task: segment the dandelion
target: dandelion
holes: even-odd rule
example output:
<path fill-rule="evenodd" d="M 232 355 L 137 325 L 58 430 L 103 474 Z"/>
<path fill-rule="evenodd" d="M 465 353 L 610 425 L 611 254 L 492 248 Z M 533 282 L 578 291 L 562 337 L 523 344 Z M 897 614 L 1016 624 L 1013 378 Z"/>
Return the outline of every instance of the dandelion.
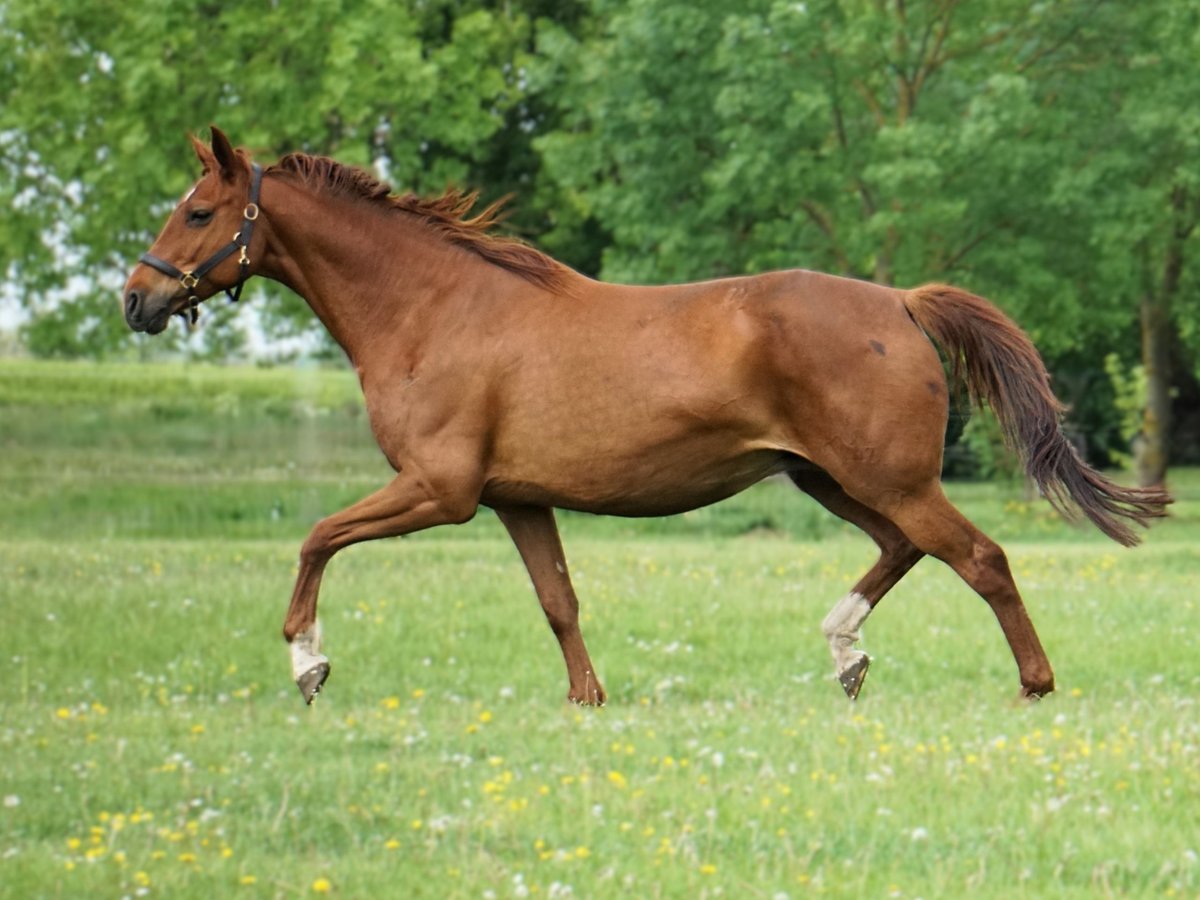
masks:
<path fill-rule="evenodd" d="M 591 853 L 588 847 L 582 845 L 575 848 L 574 856 L 579 859 L 585 859 L 590 857 Z"/>
<path fill-rule="evenodd" d="M 480 722 L 486 724 L 492 721 L 493 715 L 490 711 L 486 710 L 480 713 L 478 718 Z"/>
<path fill-rule="evenodd" d="M 326 878 L 322 877 L 315 880 L 312 884 L 312 890 L 317 893 L 328 893 L 332 886 L 330 881 Z"/>
<path fill-rule="evenodd" d="M 709 862 L 705 864 L 701 865 L 699 870 L 702 875 L 709 876 L 714 875 L 717 871 L 717 867 Z"/>
<path fill-rule="evenodd" d="M 252 874 L 241 875 L 239 879 L 239 884 L 249 886 L 257 883 L 257 877 Z"/>
<path fill-rule="evenodd" d="M 186 852 L 179 854 L 177 858 L 180 863 L 191 863 L 195 862 L 197 858 L 195 854 L 190 852 Z"/>
<path fill-rule="evenodd" d="M 147 872 L 140 870 L 134 873 L 133 879 L 136 884 L 141 887 L 149 887 L 151 880 Z"/>
<path fill-rule="evenodd" d="M 390 850 L 394 850 L 398 849 L 401 845 L 400 841 L 393 838 L 386 841 L 384 845 L 385 849 Z"/>
<path fill-rule="evenodd" d="M 400 701 L 399 697 L 394 695 L 385 698 L 381 701 L 381 705 L 386 709 L 390 710 L 394 710 L 398 709 L 400 705 Z"/>
<path fill-rule="evenodd" d="M 628 783 L 626 777 L 618 771 L 613 770 L 608 773 L 608 781 L 618 789 L 623 790 L 626 788 Z"/>

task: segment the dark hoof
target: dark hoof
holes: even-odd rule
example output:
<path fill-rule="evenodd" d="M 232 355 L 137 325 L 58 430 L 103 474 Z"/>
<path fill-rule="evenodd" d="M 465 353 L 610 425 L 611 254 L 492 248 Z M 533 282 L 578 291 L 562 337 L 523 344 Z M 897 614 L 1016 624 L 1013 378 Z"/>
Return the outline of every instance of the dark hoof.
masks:
<path fill-rule="evenodd" d="M 1022 699 L 1032 702 L 1041 699 L 1055 690 L 1055 682 L 1052 675 L 1034 679 L 1032 678 L 1027 681 L 1023 680 L 1021 694 Z"/>
<path fill-rule="evenodd" d="M 839 674 L 839 681 L 849 699 L 855 700 L 861 691 L 870 663 L 870 657 L 863 655 L 845 671 Z"/>
<path fill-rule="evenodd" d="M 328 677 L 330 670 L 329 663 L 323 662 L 306 672 L 297 679 L 297 685 L 306 704 L 311 705 Z"/>

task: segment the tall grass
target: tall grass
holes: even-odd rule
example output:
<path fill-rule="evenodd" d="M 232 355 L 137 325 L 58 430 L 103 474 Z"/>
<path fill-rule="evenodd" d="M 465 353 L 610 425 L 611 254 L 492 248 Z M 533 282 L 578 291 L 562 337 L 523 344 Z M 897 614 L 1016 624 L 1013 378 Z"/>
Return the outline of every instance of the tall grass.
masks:
<path fill-rule="evenodd" d="M 881 605 L 866 629 L 875 664 L 860 701 L 848 704 L 833 678 L 819 619 L 874 558 L 870 544 L 780 484 L 766 484 L 724 505 L 662 522 L 563 516 L 561 529 L 584 609 L 584 631 L 611 700 L 601 711 L 566 706 L 563 664 L 515 553 L 488 513 L 465 526 L 346 550 L 331 564 L 321 602 L 333 676 L 314 709 L 302 706 L 279 634 L 300 539 L 313 520 L 379 486 L 388 476 L 343 373 L 0 364 L 0 659 L 8 673 L 0 684 L 0 896 L 687 897 L 993 897 L 1196 896 L 1200 890 L 1200 742 L 1195 589 L 1200 550 L 1194 475 L 1186 472 L 1174 517 L 1132 553 L 1059 522 L 1013 487 L 952 486 L 966 513 L 1003 541 L 1059 678 L 1059 692 L 1034 705 L 1016 703 L 1016 669 L 988 609 L 941 565 L 923 561 Z"/>

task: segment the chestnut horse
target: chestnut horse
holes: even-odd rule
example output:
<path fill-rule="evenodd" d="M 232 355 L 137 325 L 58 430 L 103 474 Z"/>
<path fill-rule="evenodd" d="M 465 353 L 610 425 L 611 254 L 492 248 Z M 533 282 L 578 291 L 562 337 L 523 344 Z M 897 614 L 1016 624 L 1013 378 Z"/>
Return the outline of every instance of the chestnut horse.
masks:
<path fill-rule="evenodd" d="M 513 538 L 565 659 L 571 702 L 602 705 L 606 698 L 579 630 L 578 607 L 555 523 L 554 507 L 625 516 L 665 516 L 713 503 L 780 472 L 829 510 L 860 528 L 879 545 L 879 559 L 822 621 L 840 683 L 851 699 L 859 693 L 870 659 L 854 646 L 873 606 L 927 553 L 945 562 L 990 605 L 1014 655 L 1024 696 L 1038 697 L 1054 689 L 1052 670 L 1014 584 L 1004 553 L 948 502 L 939 483 L 950 392 L 935 341 L 976 401 L 989 403 L 1043 494 L 1060 510 L 1077 510 L 1122 545 L 1137 543 L 1131 524 L 1162 516 L 1170 498 L 1161 490 L 1118 487 L 1083 462 L 1060 430 L 1061 412 L 1039 354 L 1025 334 L 988 301 L 946 284 L 904 290 L 802 270 L 660 287 L 603 284 L 580 275 L 524 243 L 492 234 L 497 208 L 469 217 L 475 196 L 451 191 L 434 200 L 398 195 L 366 173 L 327 159 L 293 153 L 263 171 L 214 127 L 210 147 L 193 139 L 204 174 L 178 205 L 124 287 L 124 315 L 132 330 L 154 334 L 219 290 L 236 290 L 252 274 L 274 279 L 301 295 L 351 360 L 361 384 L 374 436 L 397 475 L 386 487 L 317 523 L 301 548 L 299 572 L 283 628 L 301 695 L 310 703 L 328 676 L 330 662 L 321 652 L 316 600 L 329 558 L 347 545 L 471 519 L 481 505 L 493 508 Z"/>

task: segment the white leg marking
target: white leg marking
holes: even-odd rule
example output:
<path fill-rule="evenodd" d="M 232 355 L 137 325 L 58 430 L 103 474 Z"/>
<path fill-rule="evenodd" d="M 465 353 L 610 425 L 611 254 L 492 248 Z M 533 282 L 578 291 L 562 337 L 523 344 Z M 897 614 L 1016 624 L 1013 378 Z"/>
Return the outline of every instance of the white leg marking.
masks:
<path fill-rule="evenodd" d="M 319 653 L 321 637 L 320 624 L 318 620 L 308 629 L 297 634 L 289 645 L 291 653 L 294 680 L 298 680 L 304 674 L 320 664 L 329 662 L 327 657 Z"/>
<path fill-rule="evenodd" d="M 853 648 L 853 644 L 861 638 L 861 626 L 871 612 L 871 605 L 863 595 L 852 592 L 839 600 L 822 622 L 822 629 L 829 643 L 837 673 L 840 675 L 866 654 Z"/>

